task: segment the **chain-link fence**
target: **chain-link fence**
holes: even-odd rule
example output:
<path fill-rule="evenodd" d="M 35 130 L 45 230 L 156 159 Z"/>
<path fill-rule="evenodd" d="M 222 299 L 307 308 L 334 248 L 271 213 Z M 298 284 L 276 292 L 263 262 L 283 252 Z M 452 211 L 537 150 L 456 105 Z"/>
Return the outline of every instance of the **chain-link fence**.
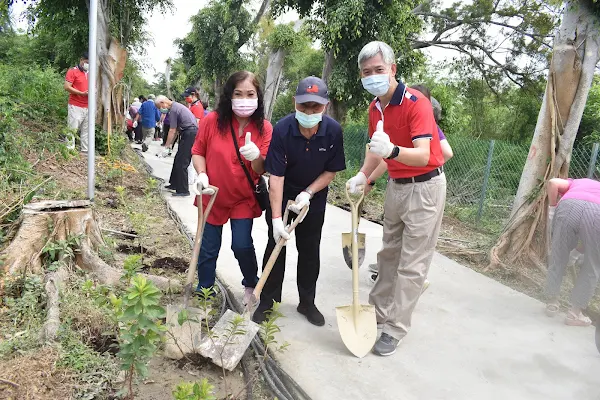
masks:
<path fill-rule="evenodd" d="M 444 167 L 448 182 L 447 193 L 446 212 L 464 221 L 493 232 L 499 232 L 509 216 L 512 205 L 529 150 L 529 146 L 496 140 L 485 140 L 468 137 L 452 136 L 449 140 L 455 156 L 448 161 Z M 600 162 L 598 155 L 599 145 L 595 144 L 591 146 L 579 146 L 572 151 L 569 176 L 575 178 L 587 177 L 600 179 Z M 350 125 L 344 131 L 344 142 L 346 158 L 349 168 L 356 168 L 363 163 L 367 138 L 365 126 Z"/>

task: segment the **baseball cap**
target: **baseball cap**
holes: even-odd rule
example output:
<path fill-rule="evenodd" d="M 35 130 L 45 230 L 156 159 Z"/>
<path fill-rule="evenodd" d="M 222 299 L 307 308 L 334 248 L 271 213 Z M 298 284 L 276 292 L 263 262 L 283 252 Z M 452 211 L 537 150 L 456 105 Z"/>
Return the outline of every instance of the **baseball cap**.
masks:
<path fill-rule="evenodd" d="M 190 96 L 195 93 L 196 95 L 198 91 L 197 90 L 195 87 L 189 87 L 187 88 L 186 88 L 182 95 L 182 97 L 186 97 Z"/>
<path fill-rule="evenodd" d="M 300 103 L 315 102 L 321 104 L 327 104 L 329 100 L 328 97 L 328 90 L 324 81 L 317 77 L 311 76 L 301 80 L 297 87 L 295 97 L 295 102 Z"/>

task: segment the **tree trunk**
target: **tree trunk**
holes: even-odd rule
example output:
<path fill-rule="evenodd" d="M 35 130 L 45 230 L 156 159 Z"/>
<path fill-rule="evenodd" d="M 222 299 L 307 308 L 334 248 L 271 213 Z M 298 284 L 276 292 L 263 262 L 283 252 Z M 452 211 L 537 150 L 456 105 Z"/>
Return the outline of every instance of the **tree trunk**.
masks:
<path fill-rule="evenodd" d="M 540 269 L 545 269 L 544 262 L 547 256 L 546 218 L 547 220 L 545 184 L 548 180 L 555 177 L 567 177 L 572 149 L 594 74 L 595 67 L 599 59 L 600 35 L 597 27 L 598 19 L 583 2 L 568 2 L 565 7 L 565 13 L 560 27 L 556 35 L 546 90 L 529 153 L 522 175 L 508 224 L 490 253 L 490 267 L 503 266 L 517 262 L 532 263 Z"/>
<path fill-rule="evenodd" d="M 344 122 L 347 112 L 347 108 L 345 104 L 339 101 L 335 97 L 335 92 L 330 89 L 330 103 L 326 111 L 327 116 L 328 115 L 340 123 L 340 124 Z M 323 81 L 329 86 L 329 82 L 332 75 L 335 62 L 335 58 L 331 49 L 325 53 L 325 58 L 322 76 Z"/>
<path fill-rule="evenodd" d="M 214 89 L 215 97 L 214 107 L 212 108 L 216 109 L 218 105 L 220 96 L 221 94 L 223 82 L 223 77 L 219 76 L 217 76 L 215 80 L 213 85 Z"/>
<path fill-rule="evenodd" d="M 285 57 L 285 50 L 280 48 L 271 52 L 268 63 L 264 95 L 264 101 L 265 119 L 270 120 L 271 118 L 280 83 L 282 76 Z"/>
<path fill-rule="evenodd" d="M 171 67 L 171 57 L 166 60 L 165 80 L 166 81 L 167 95 L 169 99 L 173 99 L 171 91 L 171 81 L 170 77 Z"/>

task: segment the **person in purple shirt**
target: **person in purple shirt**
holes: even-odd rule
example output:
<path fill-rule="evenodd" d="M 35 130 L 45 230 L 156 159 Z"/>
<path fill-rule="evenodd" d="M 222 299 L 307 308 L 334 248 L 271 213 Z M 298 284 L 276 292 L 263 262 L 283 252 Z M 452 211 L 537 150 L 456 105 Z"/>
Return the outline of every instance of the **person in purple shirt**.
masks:
<path fill-rule="evenodd" d="M 435 119 L 438 124 L 441 118 L 442 112 L 442 108 L 439 102 L 431 96 L 429 89 L 423 85 L 412 85 L 409 89 L 418 91 L 425 95 L 430 100 L 432 104 Z M 365 188 L 365 196 L 371 191 L 375 184 L 376 180 L 383 176 L 387 169 L 387 164 L 383 159 L 381 163 L 367 179 L 367 185 Z M 445 163 L 454 155 L 452 149 L 445 136 L 445 135 L 438 125 L 438 133 L 442 152 Z M 377 264 L 375 263 L 368 266 L 370 272 L 369 277 L 370 282 L 374 283 L 378 275 Z M 422 290 L 425 291 L 429 285 L 429 281 L 426 278 Z"/>

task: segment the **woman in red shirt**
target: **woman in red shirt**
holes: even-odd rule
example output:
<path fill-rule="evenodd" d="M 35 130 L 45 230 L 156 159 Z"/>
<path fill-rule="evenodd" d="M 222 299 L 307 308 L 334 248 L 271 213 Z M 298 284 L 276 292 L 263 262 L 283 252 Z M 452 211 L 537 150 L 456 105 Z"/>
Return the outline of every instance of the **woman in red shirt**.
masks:
<path fill-rule="evenodd" d="M 238 158 L 233 141 L 232 133 L 237 141 L 242 159 L 256 185 L 264 170 L 264 162 L 270 142 L 273 128 L 270 122 L 264 119 L 263 94 L 256 76 L 248 71 L 239 71 L 230 76 L 225 84 L 216 110 L 201 119 L 192 152 L 192 161 L 197 174 L 195 185 L 197 193 L 210 194 L 209 183 L 219 188 L 219 193 L 204 229 L 202 246 L 198 260 L 198 272 L 199 282 L 197 290 L 213 287 L 215 280 L 217 257 L 220 249 L 223 225 L 230 219 L 232 233 L 232 249 L 241 269 L 245 289 L 244 302 L 248 301 L 257 282 L 258 266 L 251 233 L 254 218 L 261 216 L 262 211 Z M 205 207 L 208 202 L 208 196 L 203 196 L 202 200 Z"/>

